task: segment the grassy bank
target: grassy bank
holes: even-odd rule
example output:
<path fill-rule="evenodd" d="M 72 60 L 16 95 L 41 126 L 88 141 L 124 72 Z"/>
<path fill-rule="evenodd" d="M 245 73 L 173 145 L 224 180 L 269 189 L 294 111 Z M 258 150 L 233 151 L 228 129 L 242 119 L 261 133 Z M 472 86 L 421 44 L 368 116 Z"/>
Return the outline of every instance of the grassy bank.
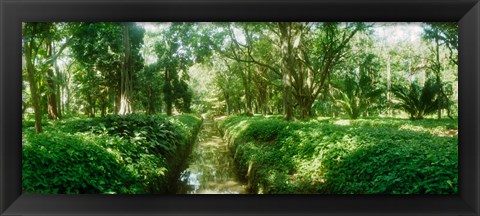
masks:
<path fill-rule="evenodd" d="M 74 117 L 59 121 L 48 121 L 42 134 L 35 134 L 32 122 L 26 120 L 23 127 L 22 165 L 23 177 L 23 190 L 28 193 L 65 193 L 69 194 L 84 193 L 118 193 L 122 194 L 161 193 L 170 192 L 173 182 L 178 176 L 184 161 L 188 154 L 201 124 L 201 119 L 192 115 L 184 115 L 169 117 L 162 115 L 151 116 L 137 114 L 123 116 L 113 115 L 102 118 L 86 118 Z"/>
<path fill-rule="evenodd" d="M 251 190 L 260 193 L 310 193 L 333 194 L 454 194 L 458 192 L 458 138 L 456 133 L 458 126 L 457 120 L 445 120 L 428 119 L 417 121 L 402 119 L 379 118 L 352 120 L 336 119 L 317 119 L 306 122 L 286 122 L 275 116 L 269 118 L 261 117 L 236 117 L 232 116 L 220 121 L 218 125 L 228 142 L 241 177 L 245 177 Z"/>

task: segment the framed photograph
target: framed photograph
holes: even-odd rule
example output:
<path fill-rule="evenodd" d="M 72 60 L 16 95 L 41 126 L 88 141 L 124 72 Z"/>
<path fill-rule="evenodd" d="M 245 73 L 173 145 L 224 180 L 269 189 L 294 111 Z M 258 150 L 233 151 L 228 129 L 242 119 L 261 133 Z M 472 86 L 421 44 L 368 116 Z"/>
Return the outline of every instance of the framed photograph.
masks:
<path fill-rule="evenodd" d="M 132 1 L 50 0 L 26 1 L 3 0 L 0 4 L 0 67 L 0 215 L 385 215 L 480 215 L 479 163 L 480 75 L 480 3 L 476 0 L 403 1 L 323 0 L 300 1 L 274 0 L 253 1 L 161 0 Z"/>

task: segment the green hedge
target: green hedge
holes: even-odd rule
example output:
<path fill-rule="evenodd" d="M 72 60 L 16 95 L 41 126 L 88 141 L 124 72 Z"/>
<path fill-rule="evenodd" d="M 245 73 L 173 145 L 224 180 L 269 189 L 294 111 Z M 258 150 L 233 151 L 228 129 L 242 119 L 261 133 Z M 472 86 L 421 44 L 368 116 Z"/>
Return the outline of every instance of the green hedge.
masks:
<path fill-rule="evenodd" d="M 25 127 L 23 135 L 23 190 L 28 193 L 161 193 L 172 192 L 172 186 L 182 168 L 183 162 L 190 152 L 190 148 L 200 127 L 201 119 L 192 115 L 184 115 L 172 117 L 167 117 L 163 115 L 145 115 L 136 114 L 124 116 L 113 115 L 102 118 L 74 118 L 53 122 L 45 130 L 43 134 L 33 134 L 33 128 Z"/>
<path fill-rule="evenodd" d="M 399 119 L 364 119 L 356 120 L 326 119 L 312 120 L 308 122 L 286 122 L 276 118 L 248 117 L 229 117 L 219 123 L 219 128 L 223 131 L 232 151 L 240 176 L 245 176 L 252 191 L 262 193 L 311 193 L 334 194 L 453 194 L 458 193 L 458 139 L 454 132 L 458 125 L 455 120 L 430 120 L 414 121 Z"/>

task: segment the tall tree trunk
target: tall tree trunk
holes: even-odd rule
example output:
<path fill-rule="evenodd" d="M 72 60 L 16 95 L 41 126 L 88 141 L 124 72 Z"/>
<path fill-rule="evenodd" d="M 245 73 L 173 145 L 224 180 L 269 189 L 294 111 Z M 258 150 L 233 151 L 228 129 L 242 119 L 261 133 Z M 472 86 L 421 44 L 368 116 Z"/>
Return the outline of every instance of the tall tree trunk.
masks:
<path fill-rule="evenodd" d="M 224 95 L 226 103 L 226 112 L 227 116 L 230 115 L 230 110 L 229 99 L 229 95 L 225 93 L 224 94 Z"/>
<path fill-rule="evenodd" d="M 56 86 L 53 80 L 50 76 L 53 76 L 53 73 L 51 69 L 48 69 L 47 72 L 47 103 L 48 107 L 47 110 L 48 114 L 48 118 L 53 120 L 57 120 L 59 119 L 57 103 L 57 97 L 55 93 L 56 91 Z"/>
<path fill-rule="evenodd" d="M 108 95 L 106 95 L 102 93 L 102 95 L 100 97 L 100 101 L 99 101 L 101 116 L 104 117 L 105 117 L 107 111 L 108 103 Z"/>
<path fill-rule="evenodd" d="M 268 97 L 268 89 L 267 85 L 263 85 L 261 90 L 260 97 L 261 98 L 260 105 L 261 112 L 263 116 L 267 115 L 267 109 L 268 103 L 267 105 Z"/>
<path fill-rule="evenodd" d="M 245 108 L 246 108 L 245 112 L 248 114 L 252 114 L 252 99 L 250 90 L 251 76 L 250 68 L 247 68 L 243 78 L 243 82 L 245 98 Z"/>
<path fill-rule="evenodd" d="M 282 73 L 283 95 L 283 103 L 284 109 L 283 111 L 284 119 L 288 121 L 293 121 L 293 114 L 292 87 L 291 76 L 290 74 L 294 72 L 294 66 L 291 39 L 291 23 L 282 22 L 283 23 L 278 23 L 281 35 L 280 39 L 282 54 Z"/>
<path fill-rule="evenodd" d="M 438 65 L 437 68 L 437 75 L 436 73 L 437 78 L 437 82 L 440 83 L 441 83 L 440 72 L 441 74 L 441 64 L 439 54 L 439 44 L 438 37 L 435 38 L 436 46 L 436 60 Z M 439 107 L 437 115 L 438 119 L 441 119 L 442 114 L 441 114 L 442 109 L 440 108 Z M 443 97 L 443 87 L 441 87 L 441 94 Z"/>
<path fill-rule="evenodd" d="M 166 67 L 165 71 L 165 75 L 164 92 L 164 99 L 166 106 L 166 112 L 168 116 L 171 116 L 172 115 L 174 96 L 172 90 L 173 90 L 172 79 L 172 72 L 170 68 L 168 67 Z"/>
<path fill-rule="evenodd" d="M 65 94 L 64 112 L 65 113 L 70 113 L 71 111 L 70 103 L 71 101 L 71 94 L 69 85 L 70 81 L 70 76 L 68 72 L 71 69 L 68 69 L 66 75 L 65 91 L 64 95 Z"/>
<path fill-rule="evenodd" d="M 122 66 L 121 75 L 121 86 L 120 84 L 121 93 L 119 114 L 122 115 L 132 113 L 131 101 L 132 85 L 132 64 L 131 49 L 128 23 L 123 23 L 123 37 L 124 57 L 124 61 Z"/>
<path fill-rule="evenodd" d="M 62 102 L 63 92 L 62 87 L 58 86 L 57 89 L 57 100 L 58 114 L 59 118 L 62 118 L 62 113 L 64 113 L 64 111 L 63 106 L 64 106 Z"/>
<path fill-rule="evenodd" d="M 34 65 L 34 60 L 32 56 L 33 51 L 33 47 L 35 47 L 35 42 L 34 38 L 36 33 L 36 27 L 37 23 L 27 23 L 24 28 L 24 32 L 27 25 L 31 25 L 32 30 L 31 35 L 32 41 L 24 41 L 25 55 L 26 65 L 30 91 L 31 95 L 32 104 L 34 112 L 35 123 L 35 127 L 36 133 L 42 133 L 41 113 L 41 109 L 39 105 L 39 97 L 37 91 L 37 83 L 35 77 L 35 73 L 36 73 Z"/>
<path fill-rule="evenodd" d="M 290 79 L 288 72 L 284 72 L 283 75 L 282 81 L 284 82 L 283 87 L 283 105 L 284 109 L 283 111 L 284 119 L 288 121 L 292 121 L 293 119 L 293 105 L 291 92 Z"/>
<path fill-rule="evenodd" d="M 166 102 L 166 112 L 168 116 L 172 116 L 173 112 L 173 104 L 170 102 Z"/>
<path fill-rule="evenodd" d="M 391 57 L 387 56 L 387 72 L 386 70 L 387 76 L 386 75 L 387 83 L 387 93 L 386 91 L 387 99 L 387 104 L 390 104 L 391 98 L 391 71 L 390 58 Z M 387 113 L 391 118 L 392 114 L 392 111 L 390 107 L 388 107 Z"/>
<path fill-rule="evenodd" d="M 101 116 L 104 117 L 106 116 L 106 112 L 107 106 L 106 105 L 102 105 L 101 110 Z"/>
<path fill-rule="evenodd" d="M 87 108 L 86 106 L 85 114 L 89 117 L 95 117 L 95 113 L 94 109 L 95 105 L 95 100 L 91 95 L 87 95 Z"/>
<path fill-rule="evenodd" d="M 63 86 L 65 82 L 62 77 L 62 85 L 57 85 L 56 88 L 56 93 L 57 99 L 56 97 L 58 112 L 58 117 L 61 118 L 62 118 L 63 106 L 62 100 L 63 92 Z M 54 62 L 55 68 L 55 76 L 57 77 L 57 81 L 59 79 L 61 75 L 60 76 L 60 71 L 56 62 L 56 61 Z"/>
<path fill-rule="evenodd" d="M 155 102 L 156 98 L 154 97 L 154 93 L 151 87 L 148 90 L 148 105 L 147 114 L 154 114 L 156 111 Z"/>
<path fill-rule="evenodd" d="M 56 58 L 55 58 L 53 63 L 56 80 L 61 80 L 61 82 L 56 84 L 56 101 L 57 103 L 58 117 L 62 119 L 63 105 L 62 101 L 63 102 L 62 98 L 64 94 L 64 87 L 63 87 L 66 81 L 63 78 L 60 74 L 60 70 L 57 63 Z"/>
<path fill-rule="evenodd" d="M 70 104 L 71 98 L 70 100 L 71 96 L 71 95 L 69 87 L 68 87 L 69 85 L 67 84 L 65 90 L 66 98 L 65 105 L 64 103 L 65 107 L 64 113 L 65 112 L 70 113 L 71 111 Z"/>
<path fill-rule="evenodd" d="M 48 108 L 47 110 L 49 119 L 56 120 L 60 119 L 59 117 L 57 103 L 57 96 L 56 94 L 57 90 L 57 86 L 54 80 L 55 77 L 53 69 L 53 62 L 49 62 L 47 67 L 47 100 Z M 53 58 L 52 53 L 52 40 L 47 40 L 46 43 L 47 59 L 51 59 Z"/>
<path fill-rule="evenodd" d="M 305 117 L 312 117 L 313 115 L 313 104 L 315 100 L 313 97 L 308 97 L 305 102 L 305 106 L 304 111 L 305 109 Z"/>
<path fill-rule="evenodd" d="M 112 94 L 113 94 L 114 109 L 114 113 L 117 113 L 118 114 L 120 110 L 121 92 L 120 88 L 115 89 Z"/>

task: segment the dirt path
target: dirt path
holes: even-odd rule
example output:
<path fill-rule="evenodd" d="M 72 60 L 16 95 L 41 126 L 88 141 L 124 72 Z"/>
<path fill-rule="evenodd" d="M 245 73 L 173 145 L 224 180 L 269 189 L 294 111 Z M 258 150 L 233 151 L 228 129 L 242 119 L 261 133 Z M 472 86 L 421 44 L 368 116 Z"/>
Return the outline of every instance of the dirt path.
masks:
<path fill-rule="evenodd" d="M 188 162 L 189 165 L 187 169 L 183 171 L 180 177 L 183 186 L 178 191 L 179 194 L 241 194 L 246 193 L 245 186 L 240 183 L 237 179 L 234 170 L 233 159 L 229 156 L 227 144 L 221 137 L 219 133 L 215 128 L 213 121 L 205 119 L 197 141 L 193 147 L 192 153 Z"/>

